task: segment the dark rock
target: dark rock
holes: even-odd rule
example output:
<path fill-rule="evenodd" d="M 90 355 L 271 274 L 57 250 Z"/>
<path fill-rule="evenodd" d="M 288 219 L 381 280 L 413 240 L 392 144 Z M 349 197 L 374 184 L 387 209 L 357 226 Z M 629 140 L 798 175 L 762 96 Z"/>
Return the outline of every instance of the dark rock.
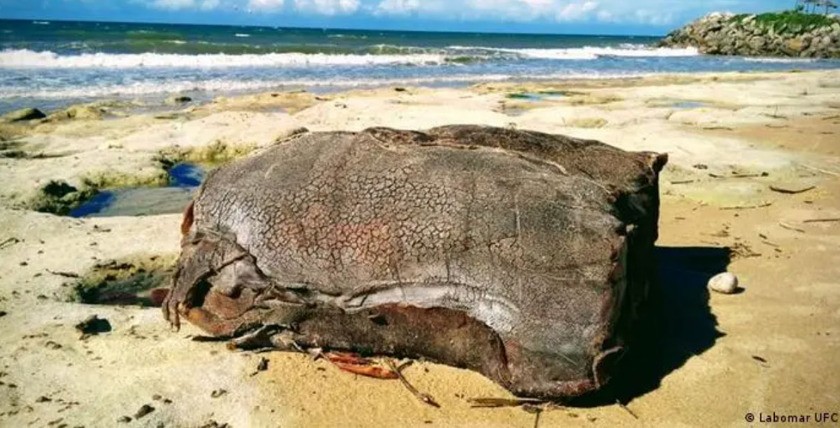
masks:
<path fill-rule="evenodd" d="M 94 335 L 111 331 L 112 327 L 107 319 L 100 318 L 96 315 L 92 315 L 80 323 L 75 326 L 76 330 L 82 333 L 84 338 L 90 335 Z"/>
<path fill-rule="evenodd" d="M 18 110 L 6 114 L 2 116 L 2 120 L 9 122 L 27 121 L 32 120 L 45 118 L 47 116 L 42 112 L 35 108 L 26 108 Z"/>
<path fill-rule="evenodd" d="M 135 413 L 134 417 L 137 419 L 143 418 L 145 416 L 155 411 L 155 408 L 147 404 L 145 404 Z"/>
<path fill-rule="evenodd" d="M 167 103 L 170 104 L 182 104 L 192 102 L 192 98 L 188 96 L 174 96 L 167 99 Z"/>
<path fill-rule="evenodd" d="M 262 371 L 266 371 L 268 369 L 269 361 L 269 360 L 263 357 L 261 357 L 257 365 L 256 370 L 252 375 L 252 376 Z"/>
<path fill-rule="evenodd" d="M 214 420 L 211 420 L 200 427 L 202 428 L 230 428 L 230 425 L 226 423 L 219 423 Z"/>
<path fill-rule="evenodd" d="M 117 419 L 118 424 L 119 423 L 127 423 L 131 422 L 132 418 L 128 416 L 122 416 Z"/>

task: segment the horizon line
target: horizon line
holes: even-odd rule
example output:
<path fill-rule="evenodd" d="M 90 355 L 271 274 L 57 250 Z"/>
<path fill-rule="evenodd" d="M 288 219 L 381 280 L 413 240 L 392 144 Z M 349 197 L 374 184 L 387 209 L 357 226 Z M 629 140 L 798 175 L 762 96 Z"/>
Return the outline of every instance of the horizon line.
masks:
<path fill-rule="evenodd" d="M 559 33 L 537 32 L 513 32 L 479 31 L 437 30 L 403 30 L 372 28 L 328 27 L 304 26 L 278 26 L 251 24 L 215 24 L 188 22 L 166 22 L 106 20 L 66 19 L 34 18 L 0 18 L 0 22 L 7 21 L 34 22 L 38 21 L 42 22 L 99 23 L 151 25 L 196 26 L 235 27 L 242 28 L 270 28 L 275 29 L 279 28 L 292 29 L 317 30 L 364 31 L 398 32 L 403 33 L 434 33 L 467 34 L 510 35 L 551 36 L 612 37 L 618 38 L 623 37 L 656 38 L 664 37 L 667 33 L 653 35 L 631 34 L 604 34 L 582 33 Z"/>

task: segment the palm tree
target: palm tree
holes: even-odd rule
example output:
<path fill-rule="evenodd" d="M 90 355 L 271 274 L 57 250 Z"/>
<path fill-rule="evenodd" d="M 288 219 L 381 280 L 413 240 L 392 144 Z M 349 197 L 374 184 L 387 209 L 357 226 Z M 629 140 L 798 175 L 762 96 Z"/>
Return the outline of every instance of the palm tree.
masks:
<path fill-rule="evenodd" d="M 806 13 L 813 13 L 817 12 L 819 7 L 824 7 L 824 13 L 827 15 L 830 9 L 837 9 L 837 4 L 832 0 L 796 0 L 795 6 L 794 10 L 799 11 L 803 11 Z"/>

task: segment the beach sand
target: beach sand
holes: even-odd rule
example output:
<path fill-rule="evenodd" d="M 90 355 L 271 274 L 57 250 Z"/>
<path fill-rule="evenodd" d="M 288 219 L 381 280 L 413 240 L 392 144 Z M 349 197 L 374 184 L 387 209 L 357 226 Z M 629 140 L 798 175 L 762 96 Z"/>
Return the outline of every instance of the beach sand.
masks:
<path fill-rule="evenodd" d="M 840 411 L 840 220 L 840 95 L 840 71 L 761 74 L 703 74 L 616 80 L 489 84 L 460 89 L 384 88 L 315 96 L 304 92 L 264 94 L 223 99 L 203 105 L 137 114 L 132 105 L 113 103 L 83 108 L 89 115 L 55 115 L 47 121 L 1 125 L 2 147 L 17 154 L 0 159 L 0 391 L 0 426 L 116 426 L 120 417 L 132 417 L 127 426 L 197 427 L 214 422 L 236 426 L 460 426 L 493 427 L 650 425 L 655 426 L 743 426 L 748 412 L 758 421 L 770 413 L 804 415 Z M 578 408 L 549 408 L 538 415 L 519 408 L 471 409 L 469 397 L 511 397 L 504 389 L 474 372 L 419 361 L 405 370 L 406 379 L 441 403 L 439 409 L 422 404 L 397 382 L 361 378 L 299 353 L 231 353 L 222 343 L 190 340 L 201 333 L 189 325 L 173 333 L 157 308 L 72 303 L 74 275 L 83 275 L 96 265 L 113 260 L 171 261 L 178 253 L 180 214 L 74 219 L 25 209 L 49 180 L 65 180 L 75 187 L 161 183 L 166 175 L 160 159 L 218 160 L 270 145 L 304 127 L 312 131 L 361 129 L 372 126 L 420 129 L 452 123 L 486 124 L 593 138 L 624 149 L 667 152 L 671 159 L 661 177 L 660 265 L 667 300 L 663 371 L 627 399 L 626 408 L 615 404 Z M 735 295 L 708 294 L 706 279 L 727 269 L 738 276 L 744 291 Z M 93 313 L 110 321 L 111 331 L 81 339 L 74 326 Z M 134 416 L 144 404 L 155 409 L 138 420 Z M 793 190 L 813 188 L 798 194 L 779 193 L 769 187 Z M 255 371 L 261 357 L 270 360 L 266 371 Z"/>

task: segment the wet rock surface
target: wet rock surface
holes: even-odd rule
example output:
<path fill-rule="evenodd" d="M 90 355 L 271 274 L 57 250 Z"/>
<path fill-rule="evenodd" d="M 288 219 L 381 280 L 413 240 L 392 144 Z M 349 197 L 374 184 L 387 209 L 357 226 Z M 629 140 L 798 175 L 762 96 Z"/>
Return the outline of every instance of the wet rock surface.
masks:
<path fill-rule="evenodd" d="M 17 110 L 3 115 L 0 119 L 7 122 L 15 122 L 32 120 L 45 118 L 47 116 L 42 112 L 35 108 L 25 108 L 23 109 Z"/>

